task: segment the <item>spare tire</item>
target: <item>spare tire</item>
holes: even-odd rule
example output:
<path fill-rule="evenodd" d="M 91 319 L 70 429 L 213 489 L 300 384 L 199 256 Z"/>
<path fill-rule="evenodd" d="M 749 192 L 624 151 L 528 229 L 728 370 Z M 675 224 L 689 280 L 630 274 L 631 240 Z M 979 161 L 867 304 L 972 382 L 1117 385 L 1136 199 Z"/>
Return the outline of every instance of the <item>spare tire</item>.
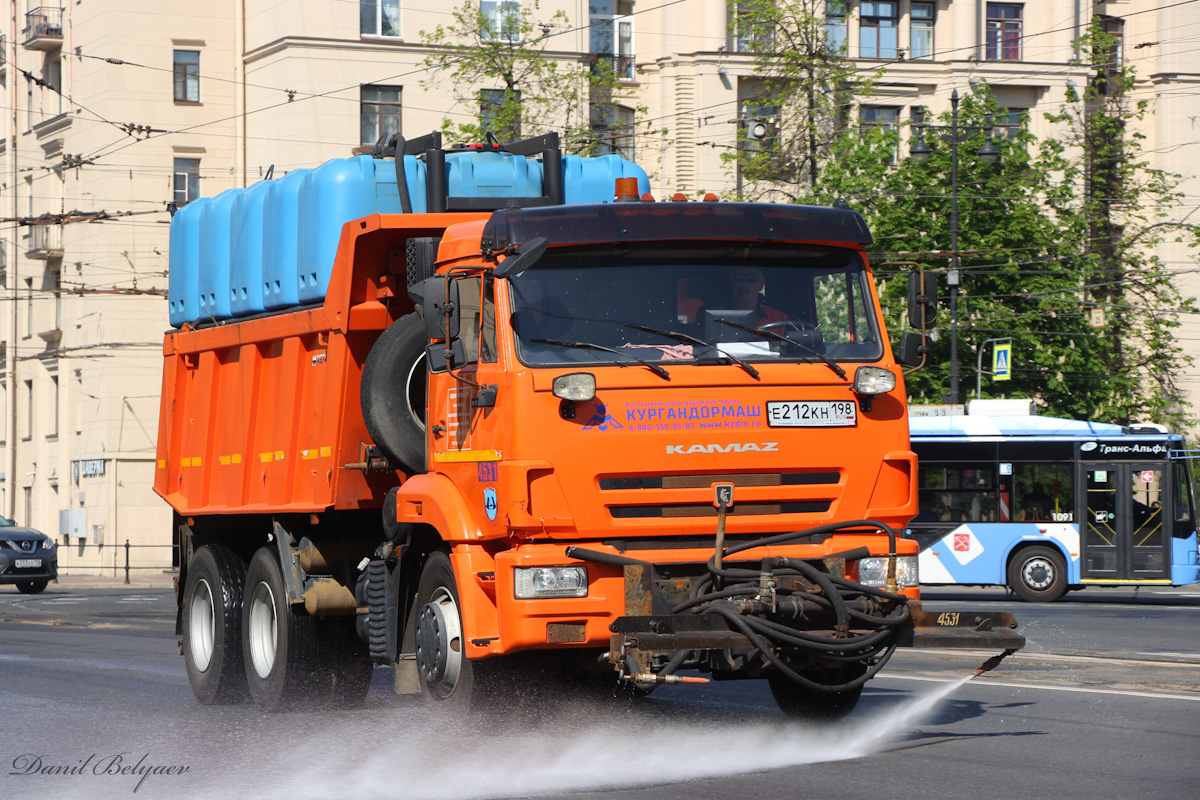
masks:
<path fill-rule="evenodd" d="M 397 320 L 385 330 L 372 347 L 365 363 L 360 388 L 361 406 L 365 425 L 374 442 L 393 464 L 411 474 L 425 471 L 426 430 L 425 417 L 427 370 L 425 351 L 427 341 L 423 320 L 415 313 L 410 313 Z"/>

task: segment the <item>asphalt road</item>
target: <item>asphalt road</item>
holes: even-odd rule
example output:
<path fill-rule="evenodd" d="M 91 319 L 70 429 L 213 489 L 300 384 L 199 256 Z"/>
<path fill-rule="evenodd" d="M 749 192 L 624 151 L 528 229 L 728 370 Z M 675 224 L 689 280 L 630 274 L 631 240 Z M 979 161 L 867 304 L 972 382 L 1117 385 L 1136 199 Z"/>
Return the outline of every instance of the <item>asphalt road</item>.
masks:
<path fill-rule="evenodd" d="M 174 605 L 169 590 L 55 590 L 33 597 L 0 590 L 0 798 L 130 797 L 171 798 L 450 798 L 554 796 L 625 798 L 835 797 L 840 798 L 1192 798 L 1200 796 L 1200 587 L 1140 592 L 1089 589 L 1048 606 L 1009 601 L 1001 590 L 948 590 L 927 593 L 928 607 L 1013 609 L 1031 643 L 994 673 L 956 686 L 987 654 L 902 651 L 866 691 L 858 709 L 844 722 L 812 728 L 782 718 L 762 681 L 662 689 L 633 708 L 611 708 L 562 699 L 539 713 L 482 723 L 444 717 L 389 691 L 390 670 L 377 669 L 371 693 L 362 710 L 265 716 L 251 707 L 201 707 L 192 699 L 173 633 Z"/>

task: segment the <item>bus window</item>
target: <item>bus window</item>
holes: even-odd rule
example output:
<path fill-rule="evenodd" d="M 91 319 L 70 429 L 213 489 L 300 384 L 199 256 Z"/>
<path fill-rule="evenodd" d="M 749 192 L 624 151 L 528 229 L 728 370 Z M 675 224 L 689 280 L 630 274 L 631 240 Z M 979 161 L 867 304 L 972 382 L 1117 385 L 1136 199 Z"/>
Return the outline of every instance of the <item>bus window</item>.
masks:
<path fill-rule="evenodd" d="M 1041 464 L 1019 463 L 1014 465 L 1015 486 L 1014 490 L 1017 502 L 1017 519 L 1029 521 L 1043 521 L 1070 522 L 1074 520 L 1075 497 L 1073 467 L 1069 464 Z"/>
<path fill-rule="evenodd" d="M 919 512 L 915 522 L 997 522 L 996 482 L 994 464 L 964 464 L 946 467 L 935 464 L 920 466 L 919 503 Z"/>
<path fill-rule="evenodd" d="M 1177 462 L 1174 466 L 1175 476 L 1175 485 L 1173 538 L 1189 539 L 1196 529 L 1194 521 L 1194 504 L 1192 484 L 1187 466 Z"/>

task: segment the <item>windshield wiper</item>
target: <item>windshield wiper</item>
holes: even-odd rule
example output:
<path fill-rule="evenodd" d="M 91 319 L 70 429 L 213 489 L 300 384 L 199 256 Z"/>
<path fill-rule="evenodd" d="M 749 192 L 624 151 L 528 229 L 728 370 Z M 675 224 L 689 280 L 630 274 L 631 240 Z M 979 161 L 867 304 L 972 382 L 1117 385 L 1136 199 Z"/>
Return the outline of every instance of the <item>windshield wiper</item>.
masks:
<path fill-rule="evenodd" d="M 682 342 L 701 345 L 710 348 L 739 366 L 756 380 L 760 379 L 758 371 L 752 366 L 740 358 L 727 352 L 720 350 L 718 346 L 712 343 L 685 333 L 658 329 L 634 323 L 624 323 L 626 327 L 666 337 Z"/>
<path fill-rule="evenodd" d="M 628 358 L 646 367 L 664 379 L 670 381 L 670 375 L 664 368 L 631 354 L 620 350 L 589 342 L 574 342 L 537 338 L 527 340 L 531 343 L 549 344 L 555 346 L 592 350 L 610 353 Z M 626 367 L 630 365 L 616 362 L 618 366 Z"/>
<path fill-rule="evenodd" d="M 812 347 L 779 333 L 763 328 L 754 328 L 718 318 L 716 321 L 727 326 L 761 336 L 772 338 L 798 347 L 814 355 L 833 370 L 840 378 L 845 379 L 847 373 L 843 368 Z"/>

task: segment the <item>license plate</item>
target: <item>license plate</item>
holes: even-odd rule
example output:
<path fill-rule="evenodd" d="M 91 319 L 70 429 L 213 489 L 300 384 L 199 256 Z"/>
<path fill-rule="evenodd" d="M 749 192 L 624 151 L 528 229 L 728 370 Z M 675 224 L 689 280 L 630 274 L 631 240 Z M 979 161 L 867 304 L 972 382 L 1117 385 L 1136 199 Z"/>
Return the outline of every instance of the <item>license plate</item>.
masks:
<path fill-rule="evenodd" d="M 41 559 L 15 559 L 14 564 L 15 568 L 26 568 L 39 567 L 43 564 Z"/>
<path fill-rule="evenodd" d="M 778 401 L 767 403 L 767 418 L 770 427 L 832 427 L 855 426 L 857 407 L 854 401 Z"/>

